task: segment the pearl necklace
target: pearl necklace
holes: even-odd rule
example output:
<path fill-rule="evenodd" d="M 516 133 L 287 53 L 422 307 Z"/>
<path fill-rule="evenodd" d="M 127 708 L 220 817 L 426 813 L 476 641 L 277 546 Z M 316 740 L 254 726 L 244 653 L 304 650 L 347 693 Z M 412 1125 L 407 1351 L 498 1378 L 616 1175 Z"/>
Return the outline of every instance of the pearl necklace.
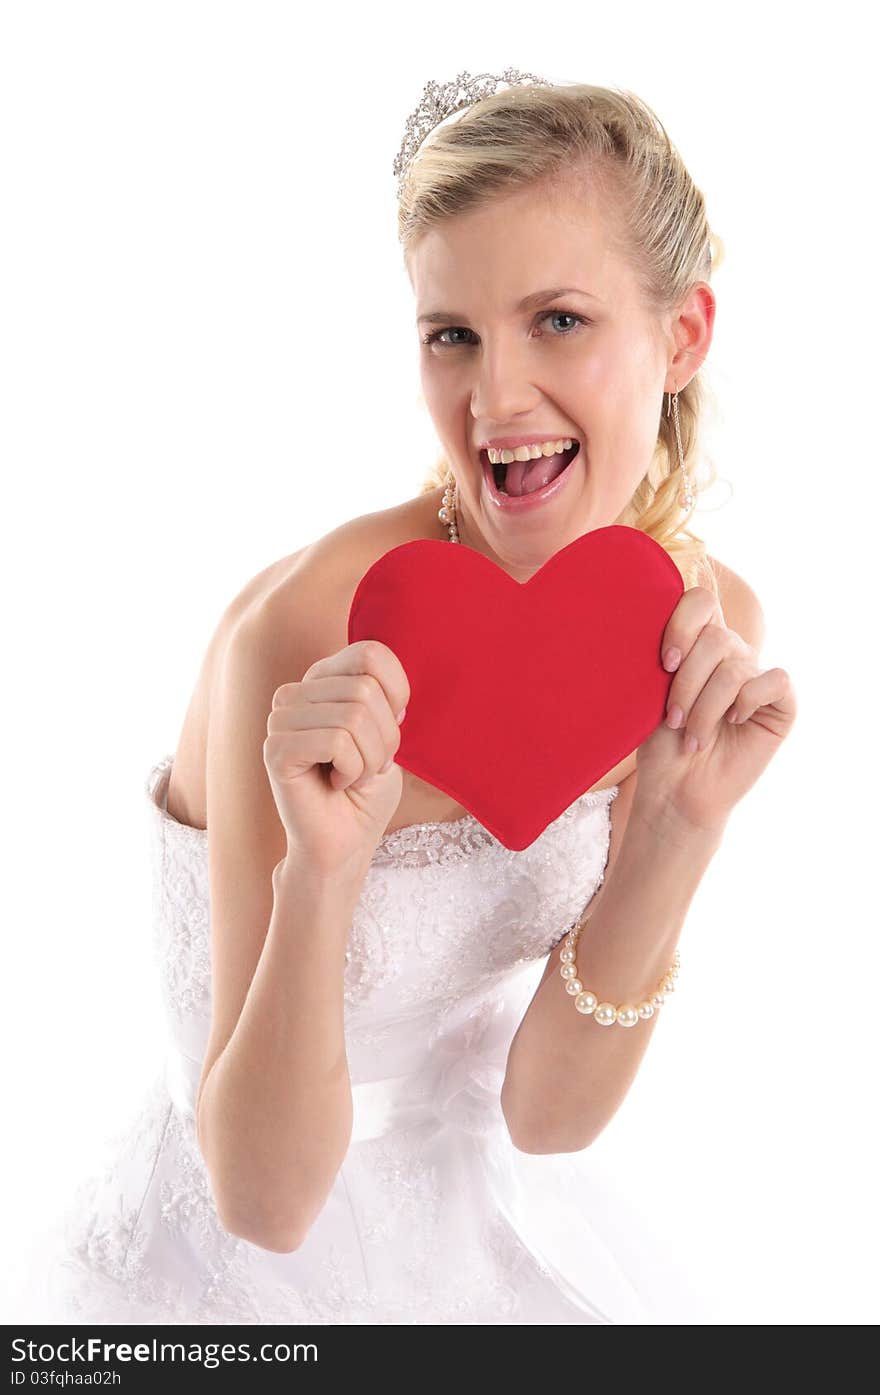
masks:
<path fill-rule="evenodd" d="M 450 542 L 460 542 L 457 526 L 457 514 L 456 510 L 457 494 L 457 483 L 450 473 L 444 493 L 441 507 L 438 511 L 438 518 L 447 525 Z"/>

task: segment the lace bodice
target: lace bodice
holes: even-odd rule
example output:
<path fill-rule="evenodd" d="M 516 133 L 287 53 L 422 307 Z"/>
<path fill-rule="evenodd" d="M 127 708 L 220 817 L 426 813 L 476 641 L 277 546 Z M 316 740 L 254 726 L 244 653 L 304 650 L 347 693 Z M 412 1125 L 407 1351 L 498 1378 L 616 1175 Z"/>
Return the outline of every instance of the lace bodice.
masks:
<path fill-rule="evenodd" d="M 522 968 L 539 965 L 583 910 L 603 878 L 610 837 L 609 808 L 618 791 L 616 786 L 582 795 L 524 851 L 509 851 L 471 815 L 452 821 L 414 823 L 384 836 L 375 851 L 351 925 L 343 986 L 351 1079 L 386 1074 L 389 1064 L 379 1047 L 390 1048 L 393 1069 L 405 1070 L 413 1062 L 394 1056 L 403 1029 L 412 1043 L 413 1016 L 423 1016 L 426 1028 L 438 1029 L 447 1010 L 484 998 Z M 170 1031 L 187 1055 L 202 1056 L 212 1011 L 209 919 L 208 832 L 179 823 L 167 811 L 167 789 L 173 758 L 169 754 L 154 767 L 146 784 L 152 829 L 155 948 Z"/>

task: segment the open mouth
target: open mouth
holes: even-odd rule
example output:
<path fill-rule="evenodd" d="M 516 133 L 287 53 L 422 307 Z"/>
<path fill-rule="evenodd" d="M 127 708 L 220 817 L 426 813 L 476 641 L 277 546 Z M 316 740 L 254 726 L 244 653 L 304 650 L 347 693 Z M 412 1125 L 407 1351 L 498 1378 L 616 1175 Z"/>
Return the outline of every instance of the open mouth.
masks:
<path fill-rule="evenodd" d="M 514 503 L 534 496 L 536 501 L 553 493 L 580 450 L 580 442 L 573 439 L 572 447 L 565 451 L 523 462 L 514 461 L 507 464 L 490 464 L 487 449 L 481 450 L 480 457 L 485 475 L 496 498 L 500 501 Z"/>

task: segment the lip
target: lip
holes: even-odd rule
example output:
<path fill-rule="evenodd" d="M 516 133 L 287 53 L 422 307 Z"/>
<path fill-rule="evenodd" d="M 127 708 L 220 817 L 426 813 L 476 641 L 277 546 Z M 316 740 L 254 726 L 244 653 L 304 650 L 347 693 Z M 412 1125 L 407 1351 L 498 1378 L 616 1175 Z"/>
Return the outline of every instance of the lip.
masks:
<path fill-rule="evenodd" d="M 500 510 L 506 513 L 514 513 L 539 507 L 563 490 L 568 480 L 575 472 L 573 467 L 580 461 L 584 448 L 580 443 L 578 449 L 563 471 L 547 485 L 536 491 L 519 497 L 499 493 L 495 485 L 493 469 L 492 465 L 480 455 L 480 460 L 487 491 L 493 504 Z"/>

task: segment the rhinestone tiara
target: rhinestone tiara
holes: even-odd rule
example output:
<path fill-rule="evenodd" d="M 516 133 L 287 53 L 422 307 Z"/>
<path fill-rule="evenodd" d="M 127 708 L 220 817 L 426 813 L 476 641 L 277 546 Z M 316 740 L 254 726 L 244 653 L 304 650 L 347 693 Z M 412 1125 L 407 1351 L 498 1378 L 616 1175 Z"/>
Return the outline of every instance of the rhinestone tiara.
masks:
<path fill-rule="evenodd" d="M 454 112 L 496 91 L 501 82 L 510 86 L 533 84 L 541 86 L 553 86 L 549 80 L 508 67 L 499 76 L 484 73 L 472 76 L 466 69 L 447 83 L 438 83 L 432 80 L 425 84 L 419 105 L 406 121 L 404 138 L 393 166 L 393 173 L 398 176 L 398 197 L 400 197 L 408 167 L 429 132 Z"/>

